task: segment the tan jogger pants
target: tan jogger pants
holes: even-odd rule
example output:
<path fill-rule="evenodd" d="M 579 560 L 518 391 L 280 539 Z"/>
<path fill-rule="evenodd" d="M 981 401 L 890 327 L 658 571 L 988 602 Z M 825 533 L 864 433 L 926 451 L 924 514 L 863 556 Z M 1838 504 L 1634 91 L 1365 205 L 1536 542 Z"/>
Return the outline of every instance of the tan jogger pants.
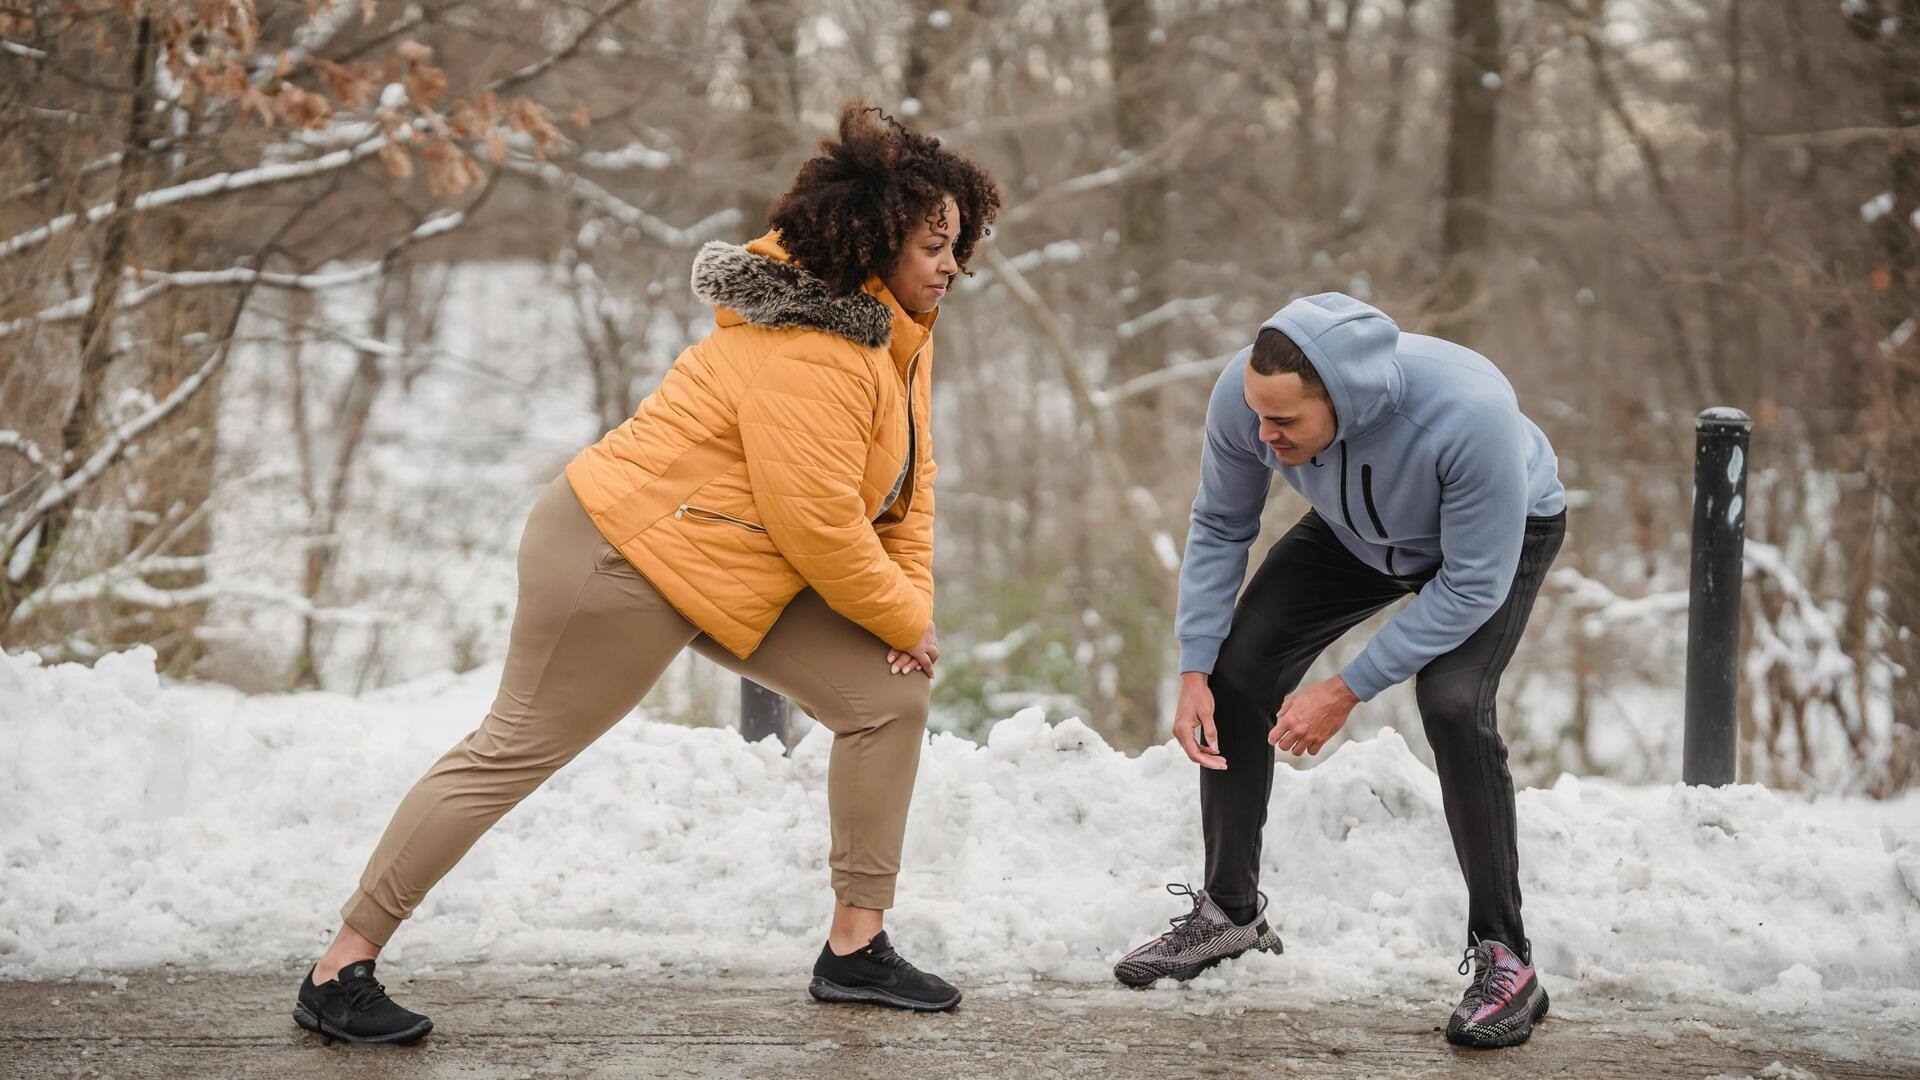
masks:
<path fill-rule="evenodd" d="M 404 797 L 341 915 L 353 929 L 381 946 L 488 827 L 635 707 L 684 646 L 789 698 L 835 733 L 828 777 L 831 884 L 839 903 L 866 908 L 891 907 L 909 803 L 929 707 L 930 682 L 923 674 L 893 675 L 884 642 L 833 611 L 810 589 L 788 607 L 751 658 L 743 661 L 705 636 L 681 615 L 600 535 L 562 475 L 544 491 L 531 512 L 518 553 L 519 595 L 501 687 L 485 722 L 445 754 Z"/>

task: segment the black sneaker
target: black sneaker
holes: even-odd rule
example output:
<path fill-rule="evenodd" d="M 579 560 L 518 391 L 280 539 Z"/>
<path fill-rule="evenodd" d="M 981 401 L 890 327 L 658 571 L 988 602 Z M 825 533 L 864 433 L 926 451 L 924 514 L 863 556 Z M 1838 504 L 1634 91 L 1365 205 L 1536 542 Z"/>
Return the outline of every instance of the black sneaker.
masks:
<path fill-rule="evenodd" d="M 1549 1000 L 1533 966 L 1524 962 L 1502 942 L 1480 939 L 1464 955 L 1459 971 L 1464 975 L 1470 963 L 1474 968 L 1471 983 L 1449 1021 L 1446 1032 L 1449 1043 L 1479 1049 L 1513 1046 L 1526 1042 L 1535 1023 L 1547 1016 Z"/>
<path fill-rule="evenodd" d="M 823 947 L 808 991 L 818 1001 L 872 1003 L 919 1011 L 943 1011 L 955 1007 L 961 1000 L 961 992 L 940 977 L 920 971 L 894 951 L 884 930 L 861 949 L 844 956 L 836 955 L 829 945 Z"/>
<path fill-rule="evenodd" d="M 375 960 L 358 961 L 343 967 L 335 979 L 316 986 L 311 968 L 301 986 L 293 1016 L 299 1026 L 332 1039 L 350 1043 L 407 1045 L 417 1042 L 433 1029 L 429 1018 L 405 1009 L 390 999 L 374 976 Z"/>
<path fill-rule="evenodd" d="M 1278 934 L 1269 927 L 1265 919 L 1266 897 L 1260 894 L 1255 918 L 1244 926 L 1234 923 L 1204 891 L 1195 891 L 1185 884 L 1168 884 L 1169 893 L 1191 899 L 1195 907 L 1189 913 L 1169 919 L 1172 930 L 1150 940 L 1127 954 L 1115 967 L 1115 977 L 1129 987 L 1144 988 L 1163 978 L 1185 981 L 1222 962 L 1255 950 L 1282 953 L 1285 949 Z"/>

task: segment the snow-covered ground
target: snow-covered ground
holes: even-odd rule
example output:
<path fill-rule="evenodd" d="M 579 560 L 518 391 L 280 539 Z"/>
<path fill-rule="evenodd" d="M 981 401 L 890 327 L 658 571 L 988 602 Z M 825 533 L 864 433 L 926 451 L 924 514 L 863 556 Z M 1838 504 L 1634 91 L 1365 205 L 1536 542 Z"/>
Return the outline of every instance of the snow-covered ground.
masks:
<path fill-rule="evenodd" d="M 0 977 L 49 976 L 172 963 L 227 969 L 279 965 L 317 953 L 390 811 L 409 784 L 486 711 L 498 668 L 418 679 L 355 699 L 323 692 L 258 696 L 155 678 L 150 651 L 139 647 L 88 668 L 0 656 Z M 1758 787 L 1631 786 L 1569 777 L 1519 795 L 1524 890 L 1536 954 L 1558 996 L 1656 1001 L 1810 1016 L 1829 1010 L 1884 1015 L 1892 1030 L 1912 1031 L 1920 1012 L 1920 792 L 1889 802 L 1780 795 Z M 802 972 L 818 948 L 831 903 L 824 864 L 826 732 L 816 729 L 785 759 L 773 744 L 745 745 L 731 730 L 663 724 L 633 716 L 506 818 L 436 890 L 386 955 L 413 970 L 461 960 L 767 974 Z M 999 723 L 984 747 L 949 735 L 933 736 L 920 770 L 894 932 L 913 958 L 968 980 L 1062 980 L 1103 986 L 1114 959 L 1180 909 L 1161 885 L 1200 878 L 1194 767 L 1168 745 L 1128 758 L 1076 720 L 1049 726 L 1035 710 Z M 1392 731 L 1343 747 L 1316 769 L 1278 773 L 1265 849 L 1265 881 L 1287 953 L 1243 960 L 1174 993 L 1210 1000 L 1326 1000 L 1386 993 L 1441 997 L 1454 987 L 1464 901 L 1433 776 Z"/>

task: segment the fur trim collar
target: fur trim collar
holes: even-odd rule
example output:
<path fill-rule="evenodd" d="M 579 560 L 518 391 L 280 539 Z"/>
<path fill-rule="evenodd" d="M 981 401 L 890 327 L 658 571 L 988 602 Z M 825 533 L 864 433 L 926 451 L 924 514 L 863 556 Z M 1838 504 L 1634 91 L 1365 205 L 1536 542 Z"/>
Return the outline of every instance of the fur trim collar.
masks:
<path fill-rule="evenodd" d="M 829 332 L 871 348 L 886 347 L 891 340 L 893 313 L 881 299 L 862 291 L 839 297 L 831 296 L 822 280 L 797 265 L 750 251 L 744 246 L 712 240 L 702 246 L 694 261 L 691 279 L 693 293 L 705 303 L 733 311 L 750 324 L 770 329 L 801 327 Z"/>

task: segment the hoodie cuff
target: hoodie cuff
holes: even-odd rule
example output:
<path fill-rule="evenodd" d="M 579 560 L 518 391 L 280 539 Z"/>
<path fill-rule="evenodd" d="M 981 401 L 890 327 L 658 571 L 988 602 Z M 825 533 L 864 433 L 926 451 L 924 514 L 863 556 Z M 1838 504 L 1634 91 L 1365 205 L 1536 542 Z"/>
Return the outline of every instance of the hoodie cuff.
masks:
<path fill-rule="evenodd" d="M 1183 637 L 1179 639 L 1180 669 L 1182 673 L 1189 672 L 1212 673 L 1224 639 L 1219 637 Z"/>
<path fill-rule="evenodd" d="M 1368 701 L 1396 682 L 1387 677 L 1373 660 L 1369 650 L 1364 650 L 1338 674 L 1362 703 Z"/>

